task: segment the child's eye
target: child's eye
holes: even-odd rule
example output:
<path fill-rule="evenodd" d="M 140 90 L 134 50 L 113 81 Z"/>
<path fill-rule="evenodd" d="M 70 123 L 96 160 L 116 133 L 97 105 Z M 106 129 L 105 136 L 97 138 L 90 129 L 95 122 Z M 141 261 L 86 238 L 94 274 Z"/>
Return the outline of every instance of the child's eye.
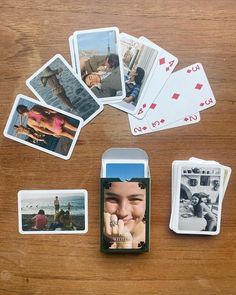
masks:
<path fill-rule="evenodd" d="M 118 200 L 115 198 L 109 197 L 104 200 L 107 202 L 114 203 L 118 203 Z"/>

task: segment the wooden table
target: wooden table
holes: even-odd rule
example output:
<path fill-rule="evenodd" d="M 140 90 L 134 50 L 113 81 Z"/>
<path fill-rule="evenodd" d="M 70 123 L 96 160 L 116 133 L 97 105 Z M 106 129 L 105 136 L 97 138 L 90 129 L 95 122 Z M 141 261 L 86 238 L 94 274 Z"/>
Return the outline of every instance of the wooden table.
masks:
<path fill-rule="evenodd" d="M 204 66 L 218 103 L 214 107 L 202 112 L 200 123 L 187 127 L 177 128 L 136 137 L 131 134 L 126 114 L 106 105 L 103 112 L 82 130 L 79 141 L 70 160 L 65 161 L 12 141 L 1 136 L 0 141 L 1 170 L 0 203 L 1 212 L 0 217 L 1 234 L 0 245 L 0 294 L 148 294 L 182 294 L 236 294 L 236 200 L 234 190 L 236 183 L 234 172 L 236 168 L 236 79 L 235 65 L 236 61 L 236 4 L 234 0 L 182 1 L 173 0 L 161 1 L 53 1 L 26 1 L 2 0 L 0 4 L 1 13 L 0 35 L 0 86 L 1 92 L 0 121 L 2 133 L 13 102 L 18 92 L 33 97 L 34 96 L 24 83 L 27 78 L 56 53 L 61 53 L 70 63 L 70 56 L 68 46 L 68 37 L 76 30 L 113 26 L 118 26 L 121 32 L 126 32 L 135 36 L 145 36 L 177 56 L 179 60 L 177 70 L 196 62 L 201 62 Z M 140 255 L 107 255 L 99 252 L 99 181 L 101 158 L 102 152 L 111 147 L 138 147 L 144 149 L 149 155 L 152 179 L 151 252 Z M 213 237 L 176 235 L 167 228 L 170 216 L 171 162 L 177 159 L 187 159 L 192 156 L 214 160 L 233 168 L 233 174 L 224 200 L 222 216 L 222 229 L 220 235 Z M 17 192 L 22 189 L 70 189 L 83 188 L 89 191 L 89 232 L 85 235 L 19 235 L 18 228 Z"/>

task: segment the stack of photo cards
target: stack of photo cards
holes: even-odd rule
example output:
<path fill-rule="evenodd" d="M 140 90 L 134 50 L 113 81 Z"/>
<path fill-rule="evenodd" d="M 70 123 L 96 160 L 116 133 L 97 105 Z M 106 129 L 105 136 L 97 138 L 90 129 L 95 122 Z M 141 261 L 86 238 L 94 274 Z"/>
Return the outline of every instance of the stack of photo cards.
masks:
<path fill-rule="evenodd" d="M 169 225 L 170 229 L 179 234 L 217 235 L 220 231 L 221 218 L 222 204 L 231 173 L 231 168 L 223 165 L 215 161 L 207 161 L 196 158 L 191 158 L 187 161 L 174 161 L 172 164 L 172 186 L 171 209 L 171 216 Z"/>

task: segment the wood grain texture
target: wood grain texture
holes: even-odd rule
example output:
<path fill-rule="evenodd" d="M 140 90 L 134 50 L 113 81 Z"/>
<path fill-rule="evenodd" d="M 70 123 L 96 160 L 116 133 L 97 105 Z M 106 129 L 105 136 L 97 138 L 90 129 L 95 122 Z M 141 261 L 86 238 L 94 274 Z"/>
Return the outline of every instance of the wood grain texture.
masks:
<path fill-rule="evenodd" d="M 126 294 L 159 295 L 236 294 L 236 203 L 235 192 L 236 182 L 234 172 L 236 168 L 236 69 L 236 4 L 235 0 L 181 1 L 174 0 L 132 1 L 71 1 L 26 1 L 0 0 L 0 87 L 1 91 L 0 110 L 0 129 L 2 133 L 13 102 L 18 93 L 34 97 L 24 82 L 31 74 L 56 53 L 60 53 L 70 62 L 68 43 L 68 37 L 76 30 L 113 26 L 117 26 L 122 31 L 137 36 L 143 35 L 177 56 L 179 60 L 178 69 L 200 61 L 204 66 L 217 101 L 216 106 L 203 112 L 199 124 L 136 137 L 131 135 L 126 114 L 107 106 L 104 111 L 82 130 L 79 141 L 69 161 L 64 161 L 0 136 L 0 157 L 1 161 L 0 184 L 0 294 Z M 138 147 L 143 149 L 149 154 L 152 180 L 151 237 L 151 252 L 140 255 L 106 255 L 99 252 L 99 185 L 100 163 L 102 152 L 111 147 Z M 223 205 L 222 230 L 219 236 L 213 237 L 181 236 L 169 231 L 171 165 L 172 161 L 178 159 L 187 159 L 192 156 L 215 160 L 232 167 L 233 172 Z M 89 191 L 89 232 L 85 235 L 22 235 L 18 234 L 17 211 L 17 192 L 22 189 L 70 189 L 83 188 Z"/>

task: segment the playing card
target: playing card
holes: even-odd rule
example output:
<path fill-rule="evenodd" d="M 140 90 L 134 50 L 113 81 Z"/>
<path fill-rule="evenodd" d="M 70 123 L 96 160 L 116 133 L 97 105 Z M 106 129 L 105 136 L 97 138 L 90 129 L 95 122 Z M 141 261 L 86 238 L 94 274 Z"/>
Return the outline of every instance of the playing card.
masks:
<path fill-rule="evenodd" d="M 141 119 L 138 119 L 132 115 L 128 115 L 131 132 L 134 135 L 140 135 L 168 129 L 184 126 L 194 124 L 199 122 L 200 120 L 200 114 L 198 113 L 195 114 L 187 116 L 184 118 L 173 123 L 171 123 L 163 127 L 156 130 L 153 130 L 149 127 L 147 118 L 145 117 Z"/>
<path fill-rule="evenodd" d="M 109 28 L 95 29 L 93 30 L 77 31 L 73 33 L 74 43 L 74 51 L 76 66 L 78 73 L 85 83 L 99 100 L 104 103 L 121 101 L 125 96 L 125 90 L 123 68 L 120 50 L 119 32 L 118 28 L 111 27 Z"/>
<path fill-rule="evenodd" d="M 39 102 L 23 95 L 19 94 L 16 98 L 6 125 L 4 131 L 4 136 L 11 139 L 34 148 L 66 160 L 70 158 L 80 132 L 83 121 L 74 115 L 67 116 L 64 112 L 60 112 L 55 108 L 46 106 Z"/>
<path fill-rule="evenodd" d="M 60 110 L 66 111 L 68 115 L 73 114 L 84 119 L 84 126 L 89 122 L 98 114 L 103 110 L 103 105 L 99 102 L 90 89 L 87 88 L 83 81 L 79 79 L 77 75 L 63 57 L 59 54 L 57 54 L 44 65 L 35 73 L 31 77 L 27 79 L 26 84 L 36 96 L 43 102 Z"/>
<path fill-rule="evenodd" d="M 165 83 L 173 71 L 176 66 L 178 62 L 178 59 L 167 51 L 157 45 L 144 37 L 140 37 L 139 40 L 150 46 L 154 48 L 158 51 L 158 61 L 156 65 L 150 81 L 147 88 L 143 95 L 143 98 L 137 113 L 133 115 L 139 119 L 143 118 L 154 100 L 156 98 L 163 87 Z"/>
<path fill-rule="evenodd" d="M 22 234 L 85 234 L 88 230 L 88 194 L 86 190 L 78 190 L 74 189 L 72 190 L 23 190 L 18 192 L 18 212 L 19 232 Z"/>
<path fill-rule="evenodd" d="M 173 202 L 171 226 L 174 231 L 178 233 L 192 234 L 215 235 L 219 233 L 220 229 L 221 209 L 222 207 L 223 191 L 224 170 L 220 164 L 194 162 L 188 161 L 177 161 L 173 170 L 174 173 L 178 173 L 174 177 L 174 182 L 177 184 L 172 183 L 173 188 L 172 191 L 172 202 Z"/>
<path fill-rule="evenodd" d="M 158 60 L 159 53 L 157 49 L 132 36 L 125 33 L 120 34 L 121 49 L 124 71 L 124 76 L 126 93 L 126 97 L 122 101 L 117 103 L 111 104 L 114 107 L 122 110 L 128 113 L 132 114 L 136 113 L 144 97 L 144 94 L 147 88 Z"/>
<path fill-rule="evenodd" d="M 172 74 L 165 84 L 161 91 L 150 107 L 146 115 L 148 119 L 148 123 L 151 129 L 155 130 L 185 117 L 196 113 L 212 106 L 216 103 L 213 93 L 202 65 L 198 63 L 185 68 Z"/>

